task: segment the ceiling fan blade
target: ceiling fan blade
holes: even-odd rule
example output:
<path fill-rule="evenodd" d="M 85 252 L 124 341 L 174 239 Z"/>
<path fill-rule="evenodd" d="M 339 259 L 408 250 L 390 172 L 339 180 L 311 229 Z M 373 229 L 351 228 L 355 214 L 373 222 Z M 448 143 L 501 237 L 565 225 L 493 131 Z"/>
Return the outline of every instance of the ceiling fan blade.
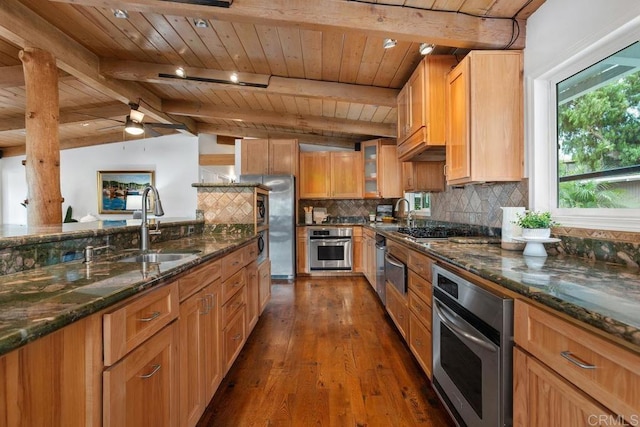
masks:
<path fill-rule="evenodd" d="M 98 128 L 97 131 L 101 131 L 110 130 L 117 128 L 122 128 L 123 126 L 123 124 L 119 124 L 121 125 L 116 125 L 104 127 L 102 128 Z"/>
<path fill-rule="evenodd" d="M 181 123 L 174 124 L 168 123 L 170 124 L 164 123 L 145 123 L 145 126 L 153 127 L 158 128 L 174 129 L 181 130 L 188 130 L 186 125 L 185 125 Z"/>
<path fill-rule="evenodd" d="M 148 125 L 149 124 L 144 124 L 144 129 L 146 133 L 148 133 L 151 137 L 155 137 L 162 136 L 162 134 L 153 129 L 154 128 Z"/>

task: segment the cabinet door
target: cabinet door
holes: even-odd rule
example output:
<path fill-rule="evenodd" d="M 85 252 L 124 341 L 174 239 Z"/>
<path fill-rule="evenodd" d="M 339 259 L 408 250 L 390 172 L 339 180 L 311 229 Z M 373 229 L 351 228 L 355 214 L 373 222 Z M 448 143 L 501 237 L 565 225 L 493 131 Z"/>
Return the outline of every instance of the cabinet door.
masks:
<path fill-rule="evenodd" d="M 370 141 L 362 142 L 362 150 L 364 181 L 364 198 L 379 198 L 381 195 L 378 182 L 380 178 L 379 171 L 379 140 L 374 140 Z"/>
<path fill-rule="evenodd" d="M 387 282 L 386 283 L 386 309 L 397 328 L 404 339 L 408 340 L 409 324 L 409 313 L 406 298 L 399 293 L 394 286 Z"/>
<path fill-rule="evenodd" d="M 177 322 L 173 322 L 141 345 L 115 365 L 103 372 L 103 402 L 104 406 L 103 419 L 105 427 L 138 427 L 142 426 L 169 427 L 178 425 L 179 390 L 178 379 L 178 351 L 179 331 Z"/>
<path fill-rule="evenodd" d="M 610 412 L 542 364 L 519 349 L 514 348 L 514 370 L 513 423 L 514 427 L 580 426 L 611 425 L 629 425 L 622 423 L 622 419 Z"/>
<path fill-rule="evenodd" d="M 362 227 L 356 226 L 358 227 L 353 227 L 353 271 L 361 273 L 363 272 L 363 252 L 362 231 Z"/>
<path fill-rule="evenodd" d="M 208 285 L 202 290 L 204 298 L 207 303 L 207 312 L 203 323 L 204 369 L 205 391 L 205 407 L 213 396 L 222 380 L 223 374 L 222 358 L 221 317 L 221 283 L 219 280 Z"/>
<path fill-rule="evenodd" d="M 409 127 L 409 114 L 408 116 L 409 108 L 409 86 L 405 85 L 401 90 L 398 95 L 397 99 L 398 121 L 397 125 L 398 143 L 406 139 L 408 133 Z"/>
<path fill-rule="evenodd" d="M 300 173 L 299 186 L 301 199 L 326 198 L 330 197 L 331 161 L 331 157 L 329 152 L 302 152 L 300 155 Z"/>
<path fill-rule="evenodd" d="M 425 62 L 421 61 L 407 83 L 409 88 L 409 123 L 407 136 L 410 136 L 425 125 Z"/>
<path fill-rule="evenodd" d="M 246 268 L 247 305 L 246 312 L 247 310 L 247 328 L 248 334 L 251 332 L 258 320 L 260 307 L 259 294 L 259 289 L 258 266 L 256 261 L 252 261 Z"/>
<path fill-rule="evenodd" d="M 296 259 L 297 263 L 297 274 L 304 274 L 309 273 L 308 264 L 308 258 L 307 254 L 308 250 L 307 231 L 306 227 L 297 227 L 297 255 Z"/>
<path fill-rule="evenodd" d="M 378 162 L 379 168 L 378 177 L 380 198 L 399 198 L 403 197 L 401 165 L 397 155 L 397 149 L 396 145 L 387 144 L 383 144 L 380 148 L 379 158 Z"/>
<path fill-rule="evenodd" d="M 269 174 L 288 174 L 298 176 L 298 140 L 294 139 L 288 140 L 277 140 L 271 139 L 269 142 Z"/>
<path fill-rule="evenodd" d="M 347 152 L 331 152 L 331 191 L 330 193 L 333 198 L 363 198 L 363 184 L 362 161 L 362 152 L 349 151 Z"/>
<path fill-rule="evenodd" d="M 195 426 L 205 409 L 207 402 L 205 394 L 206 390 L 205 377 L 205 348 L 207 339 L 206 332 L 206 326 L 208 311 L 208 302 L 202 290 L 180 303 L 180 316 L 179 320 L 180 342 L 180 426 Z"/>
<path fill-rule="evenodd" d="M 269 174 L 269 139 L 243 139 L 241 143 L 241 174 Z"/>
<path fill-rule="evenodd" d="M 449 75 L 447 81 L 447 140 L 446 151 L 447 167 L 446 172 L 448 182 L 470 178 L 470 137 L 469 133 L 470 109 L 470 96 L 469 81 L 470 65 L 469 58 L 465 57 L 461 62 Z"/>
<path fill-rule="evenodd" d="M 432 336 L 431 332 L 412 311 L 410 311 L 409 318 L 409 347 L 424 371 L 431 380 L 432 377 Z"/>
<path fill-rule="evenodd" d="M 261 263 L 258 268 L 259 292 L 259 298 L 260 304 L 259 311 L 260 315 L 269 301 L 271 296 L 271 264 L 269 259 Z"/>

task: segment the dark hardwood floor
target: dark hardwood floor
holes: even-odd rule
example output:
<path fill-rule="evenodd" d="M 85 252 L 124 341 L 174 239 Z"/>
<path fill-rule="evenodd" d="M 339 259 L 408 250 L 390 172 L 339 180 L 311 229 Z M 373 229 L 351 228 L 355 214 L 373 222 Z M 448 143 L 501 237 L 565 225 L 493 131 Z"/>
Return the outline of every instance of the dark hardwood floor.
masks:
<path fill-rule="evenodd" d="M 453 425 L 437 398 L 429 382 L 378 301 L 375 294 L 364 278 L 332 278 L 328 279 L 299 279 L 293 284 L 273 284 L 272 298 L 234 365 L 224 380 L 197 426 L 449 426 Z"/>

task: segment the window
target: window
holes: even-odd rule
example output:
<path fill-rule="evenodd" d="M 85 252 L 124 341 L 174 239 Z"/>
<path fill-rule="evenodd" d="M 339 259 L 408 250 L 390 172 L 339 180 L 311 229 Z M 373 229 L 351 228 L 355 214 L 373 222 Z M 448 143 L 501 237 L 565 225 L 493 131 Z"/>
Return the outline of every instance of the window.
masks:
<path fill-rule="evenodd" d="M 563 80 L 556 84 L 557 124 L 557 208 L 640 209 L 640 41 L 631 45 Z"/>
<path fill-rule="evenodd" d="M 405 193 L 405 197 L 409 202 L 410 210 L 414 212 L 416 216 L 431 216 L 430 193 L 420 192 L 416 192 L 414 193 Z"/>

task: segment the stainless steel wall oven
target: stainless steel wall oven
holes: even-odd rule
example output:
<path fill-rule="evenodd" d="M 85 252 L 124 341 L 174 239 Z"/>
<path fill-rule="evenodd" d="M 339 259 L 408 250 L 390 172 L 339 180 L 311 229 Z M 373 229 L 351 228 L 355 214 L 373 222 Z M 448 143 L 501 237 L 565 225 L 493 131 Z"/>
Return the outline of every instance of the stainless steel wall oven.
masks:
<path fill-rule="evenodd" d="M 459 426 L 489 427 L 512 426 L 512 390 L 513 300 L 496 295 L 438 266 L 433 266 L 433 383 L 436 391 Z"/>
<path fill-rule="evenodd" d="M 336 271 L 352 271 L 353 250 L 352 241 L 353 228 L 347 227 L 308 227 L 308 247 L 309 267 L 311 271 L 331 270 Z"/>

